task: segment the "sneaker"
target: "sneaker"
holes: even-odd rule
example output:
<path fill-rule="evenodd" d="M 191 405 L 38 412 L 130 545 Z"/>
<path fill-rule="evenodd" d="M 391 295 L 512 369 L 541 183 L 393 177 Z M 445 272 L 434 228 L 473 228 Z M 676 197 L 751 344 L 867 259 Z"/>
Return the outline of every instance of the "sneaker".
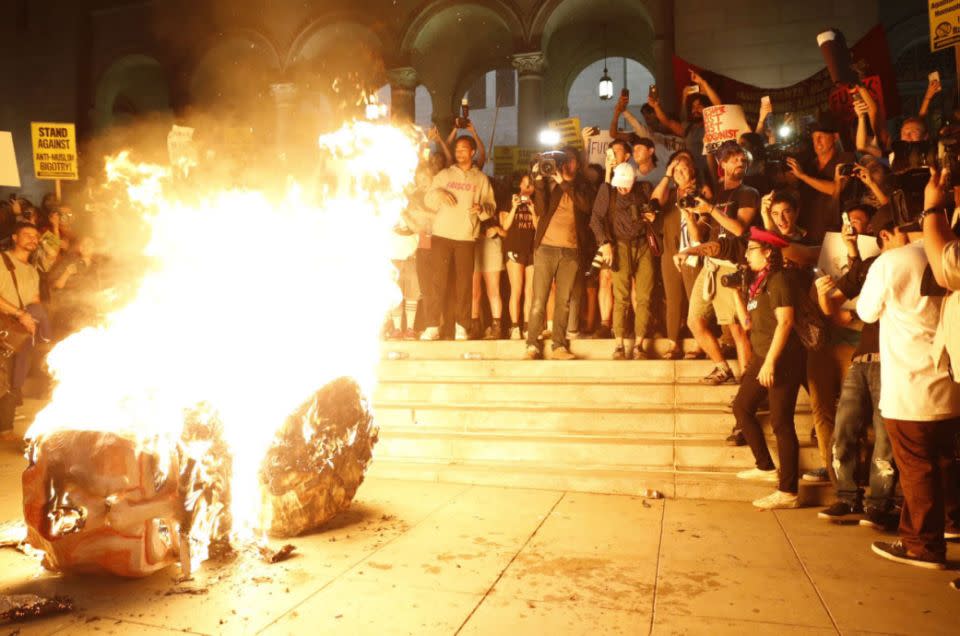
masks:
<path fill-rule="evenodd" d="M 733 447 L 741 447 L 747 445 L 747 441 L 743 434 L 740 430 L 734 430 L 725 440 L 725 445 Z"/>
<path fill-rule="evenodd" d="M 511 329 L 510 336 L 510 340 L 521 340 L 521 331 L 519 327 L 516 326 Z"/>
<path fill-rule="evenodd" d="M 899 541 L 891 543 L 878 541 L 873 543 L 871 547 L 872 551 L 883 558 L 899 563 L 911 565 L 927 569 L 940 570 L 946 569 L 944 560 L 931 554 L 921 555 L 910 554 L 906 547 Z"/>
<path fill-rule="evenodd" d="M 440 336 L 438 327 L 427 327 L 422 333 L 420 337 L 420 341 L 434 341 L 439 340 Z"/>
<path fill-rule="evenodd" d="M 842 501 L 838 501 L 818 513 L 818 518 L 827 520 L 836 521 L 855 514 L 862 512 L 858 507 L 849 503 Z"/>
<path fill-rule="evenodd" d="M 799 507 L 798 495 L 777 490 L 767 496 L 752 502 L 752 505 L 760 509 L 768 510 L 779 509 L 794 509 Z"/>
<path fill-rule="evenodd" d="M 573 360 L 577 357 L 569 351 L 566 347 L 562 346 L 558 347 L 554 347 L 550 355 L 550 360 Z"/>
<path fill-rule="evenodd" d="M 778 473 L 777 469 L 767 470 L 763 470 L 755 467 L 750 469 L 738 472 L 736 476 L 740 479 L 749 480 L 754 480 L 772 482 L 778 481 Z"/>
<path fill-rule="evenodd" d="M 632 353 L 632 360 L 645 360 L 649 359 L 648 354 L 639 346 L 635 346 Z"/>
<path fill-rule="evenodd" d="M 875 530 L 882 531 L 891 531 L 896 530 L 899 524 L 899 514 L 877 508 L 873 508 L 867 507 L 864 511 L 864 516 L 859 521 L 859 526 L 869 527 Z"/>
<path fill-rule="evenodd" d="M 570 341 L 580 339 L 580 333 L 576 331 L 567 331 L 566 336 L 567 340 Z"/>
<path fill-rule="evenodd" d="M 414 329 L 409 328 L 404 331 L 402 336 L 403 340 L 409 341 L 413 341 L 417 340 L 417 335 Z"/>
<path fill-rule="evenodd" d="M 725 368 L 718 365 L 714 369 L 710 374 L 702 378 L 701 382 L 705 384 L 715 385 L 728 384 L 736 384 L 736 380 L 732 371 L 729 367 Z"/>
<path fill-rule="evenodd" d="M 615 348 L 612 357 L 613 360 L 626 360 L 625 349 L 623 345 L 620 345 Z"/>
<path fill-rule="evenodd" d="M 501 321 L 498 319 L 494 319 L 489 327 L 485 331 L 483 339 L 488 340 L 499 340 L 502 334 L 502 330 Z"/>
<path fill-rule="evenodd" d="M 613 338 L 613 333 L 611 327 L 607 325 L 602 324 L 598 330 L 596 331 L 595 338 L 600 339 L 609 339 Z"/>
<path fill-rule="evenodd" d="M 829 481 L 829 475 L 826 468 L 819 468 L 803 472 L 801 479 L 808 482 L 825 482 Z"/>
<path fill-rule="evenodd" d="M 469 335 L 467 330 L 457 322 L 455 332 L 455 340 L 464 341 L 469 339 Z"/>
<path fill-rule="evenodd" d="M 537 347 L 531 346 L 527 346 L 524 356 L 524 360 L 540 360 L 543 356 L 541 351 Z"/>

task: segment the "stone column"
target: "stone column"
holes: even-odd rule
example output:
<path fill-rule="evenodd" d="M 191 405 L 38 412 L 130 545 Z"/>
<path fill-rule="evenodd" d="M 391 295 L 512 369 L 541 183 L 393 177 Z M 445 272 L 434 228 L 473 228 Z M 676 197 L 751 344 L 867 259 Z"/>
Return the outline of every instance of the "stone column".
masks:
<path fill-rule="evenodd" d="M 285 157 L 287 148 L 291 147 L 293 141 L 291 133 L 291 124 L 295 119 L 296 102 L 298 91 L 296 84 L 287 82 L 271 84 L 270 88 L 276 110 L 276 126 L 275 137 L 279 154 Z"/>
<path fill-rule="evenodd" d="M 518 72 L 518 144 L 522 147 L 532 148 L 536 147 L 538 140 L 538 133 L 544 122 L 543 97 L 542 92 L 543 76 L 546 66 L 545 58 L 543 52 L 529 52 L 517 54 L 512 57 L 512 64 Z"/>
<path fill-rule="evenodd" d="M 391 90 L 391 111 L 392 119 L 398 123 L 414 122 L 415 118 L 415 93 L 419 80 L 416 70 L 411 67 L 400 67 L 386 71 Z"/>

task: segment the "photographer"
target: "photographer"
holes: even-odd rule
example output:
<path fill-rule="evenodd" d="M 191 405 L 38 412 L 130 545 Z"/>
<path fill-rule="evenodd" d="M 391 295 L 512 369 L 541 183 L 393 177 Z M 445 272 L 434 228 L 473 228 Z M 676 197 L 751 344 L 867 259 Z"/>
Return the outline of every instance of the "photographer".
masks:
<path fill-rule="evenodd" d="M 615 341 L 613 360 L 627 360 L 624 342 L 626 316 L 631 305 L 631 290 L 636 298 L 634 331 L 636 340 L 631 359 L 642 360 L 648 358 L 642 346 L 650 317 L 650 299 L 654 285 L 654 259 L 655 255 L 650 243 L 656 244 L 657 238 L 652 224 L 656 217 L 649 207 L 650 183 L 636 181 L 636 172 L 628 162 L 616 166 L 611 184 L 602 186 L 595 199 L 590 224 L 597 241 L 604 262 L 612 268 L 614 297 L 613 326 Z"/>
<path fill-rule="evenodd" d="M 551 358 L 555 360 L 569 360 L 575 357 L 570 351 L 566 337 L 571 297 L 580 266 L 581 246 L 590 230 L 588 225 L 590 208 L 589 187 L 579 170 L 579 154 L 574 148 L 565 148 L 563 160 L 551 175 L 542 175 L 540 163 L 534 166 L 535 180 L 534 206 L 540 215 L 534 239 L 534 269 L 533 298 L 527 336 L 525 358 L 531 360 L 542 358 L 543 353 L 538 339 L 544 325 L 547 302 L 553 283 L 556 282 L 555 314 L 552 333 L 553 347 Z"/>
<path fill-rule="evenodd" d="M 793 275 L 784 269 L 780 250 L 788 243 L 775 234 L 752 227 L 745 253 L 748 271 L 738 273 L 744 277 L 745 295 L 737 294 L 737 312 L 743 324 L 749 325 L 751 345 L 754 355 L 742 374 L 740 386 L 733 405 L 737 426 L 747 440 L 756 461 L 755 468 L 738 473 L 739 478 L 778 482 L 778 489 L 766 497 L 753 501 L 755 507 L 763 509 L 797 508 L 799 448 L 795 427 L 794 415 L 798 391 L 803 378 L 803 346 L 793 327 L 797 297 L 796 284 L 789 278 Z M 780 467 L 779 475 L 770 455 L 756 412 L 764 397 L 769 399 L 771 425 L 777 440 Z"/>
<path fill-rule="evenodd" d="M 492 217 L 497 209 L 489 179 L 473 164 L 477 145 L 472 137 L 463 136 L 457 139 L 454 151 L 456 164 L 441 171 L 434 178 L 424 200 L 427 209 L 436 211 L 432 231 L 430 255 L 433 283 L 424 290 L 425 322 L 426 328 L 421 336 L 422 340 L 439 340 L 440 319 L 451 266 L 455 269 L 456 300 L 455 321 L 455 339 L 462 340 L 469 338 L 466 326 L 470 323 L 472 281 L 475 264 L 475 250 L 481 222 Z"/>
<path fill-rule="evenodd" d="M 718 341 L 710 327 L 710 321 L 714 316 L 720 325 L 728 325 L 735 342 L 741 370 L 746 368 L 749 357 L 749 342 L 742 326 L 736 323 L 735 291 L 720 284 L 721 277 L 736 272 L 736 265 L 732 262 L 712 257 L 707 259 L 695 282 L 691 296 L 687 323 L 695 339 L 716 366 L 701 382 L 716 385 L 736 382 L 733 372 L 723 355 Z M 747 161 L 745 151 L 735 143 L 727 143 L 717 153 L 722 175 L 721 189 L 712 204 L 699 197 L 694 211 L 709 223 L 709 242 L 728 235 L 742 236 L 754 222 L 760 203 L 759 193 L 743 183 Z"/>
<path fill-rule="evenodd" d="M 960 424 L 960 387 L 933 356 L 943 301 L 942 297 L 925 295 L 924 278 L 928 263 L 934 276 L 950 282 L 944 275 L 942 253 L 934 246 L 911 244 L 882 253 L 870 268 L 857 303 L 857 312 L 866 323 L 880 321 L 881 386 L 880 409 L 892 444 L 904 497 L 899 529 L 900 539 L 895 542 L 873 542 L 872 549 L 877 554 L 892 561 L 930 569 L 943 569 L 945 565 L 945 510 L 948 499 L 947 486 L 955 486 L 954 463 L 956 432 Z M 933 219 L 942 214 L 943 192 L 946 179 L 932 170 L 924 195 L 924 205 L 930 206 L 920 220 L 924 227 L 930 224 L 929 239 L 934 242 L 945 237 Z M 928 262 L 926 248 L 938 258 Z M 946 510 L 956 523 L 956 510 Z"/>
<path fill-rule="evenodd" d="M 525 325 L 529 323 L 534 269 L 533 258 L 533 249 L 538 217 L 532 198 L 534 191 L 533 177 L 525 173 L 520 180 L 518 193 L 513 195 L 510 211 L 500 213 L 501 225 L 506 233 L 503 244 L 510 290 L 508 308 L 512 324 L 510 339 L 517 340 L 521 339 L 520 304 L 522 295 L 524 299 L 523 316 Z"/>

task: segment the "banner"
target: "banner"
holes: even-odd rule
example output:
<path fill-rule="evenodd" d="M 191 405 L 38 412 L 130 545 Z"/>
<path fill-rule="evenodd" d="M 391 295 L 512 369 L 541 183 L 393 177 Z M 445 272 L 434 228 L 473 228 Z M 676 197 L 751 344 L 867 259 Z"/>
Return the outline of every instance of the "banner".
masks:
<path fill-rule="evenodd" d="M 936 52 L 960 44 L 960 0 L 929 0 L 928 4 L 929 12 L 931 52 Z"/>
<path fill-rule="evenodd" d="M 168 135 L 168 150 L 171 166 L 187 176 L 192 169 L 198 165 L 198 155 L 195 143 L 193 139 L 194 128 L 174 125 Z"/>
<path fill-rule="evenodd" d="M 826 68 L 799 83 L 781 88 L 762 88 L 743 83 L 723 75 L 699 68 L 674 55 L 673 61 L 674 77 L 678 93 L 678 104 L 682 98 L 682 88 L 690 83 L 689 70 L 694 69 L 713 87 L 724 102 L 740 104 L 751 121 L 757 119 L 761 97 L 770 95 L 775 114 L 791 112 L 816 116 L 819 112 L 830 109 L 844 122 L 855 121 L 855 116 L 847 87 L 833 85 Z M 901 112 L 900 100 L 885 34 L 882 27 L 876 26 L 851 48 L 855 68 L 862 71 L 867 88 L 878 102 L 881 118 L 898 116 Z M 817 41 L 811 37 L 810 47 L 817 47 Z"/>
<path fill-rule="evenodd" d="M 75 124 L 70 123 L 59 123 L 31 122 L 35 175 L 37 179 L 54 180 L 79 180 L 76 144 Z"/>
<path fill-rule="evenodd" d="M 571 146 L 579 150 L 583 150 L 583 141 L 581 137 L 581 126 L 579 117 L 574 117 L 557 120 L 549 121 L 547 125 L 551 129 L 558 131 L 560 134 L 560 146 Z"/>
<path fill-rule="evenodd" d="M 743 108 L 739 105 L 729 104 L 724 104 L 707 107 L 703 111 L 704 127 L 705 133 L 703 141 L 703 155 L 708 154 L 716 150 L 724 143 L 730 141 L 737 142 L 742 134 L 750 132 L 750 128 L 746 121 Z"/>
<path fill-rule="evenodd" d="M 17 188 L 21 187 L 21 183 L 19 175 L 19 171 L 16 159 L 12 136 L 11 132 L 0 131 L 0 186 L 7 186 Z"/>

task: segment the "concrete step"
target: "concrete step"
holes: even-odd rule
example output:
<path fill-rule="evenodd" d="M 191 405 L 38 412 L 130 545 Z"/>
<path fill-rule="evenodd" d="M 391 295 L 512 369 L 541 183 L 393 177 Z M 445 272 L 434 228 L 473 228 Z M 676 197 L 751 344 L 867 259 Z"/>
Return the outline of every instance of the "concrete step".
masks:
<path fill-rule="evenodd" d="M 473 341 L 434 341 L 430 342 L 410 341 L 384 341 L 380 347 L 384 358 L 390 357 L 391 352 L 416 360 L 447 360 L 462 359 L 465 354 L 478 354 L 484 359 L 521 360 L 526 348 L 525 342 L 518 340 L 475 340 Z M 571 342 L 571 351 L 581 359 L 590 360 L 610 360 L 614 347 L 614 341 L 610 339 L 600 340 L 578 339 Z M 652 355 L 658 356 L 668 351 L 670 341 L 659 339 L 646 341 L 645 350 Z M 692 350 L 695 344 L 692 340 L 686 340 L 683 345 L 685 350 Z M 634 341 L 627 341 L 628 345 L 632 346 Z M 547 347 L 548 352 L 551 347 L 549 341 Z"/>
<path fill-rule="evenodd" d="M 640 435 L 574 435 L 543 432 L 510 433 L 409 429 L 382 429 L 377 449 L 377 457 L 410 460 L 483 462 L 505 461 L 533 464 L 588 466 L 599 469 L 618 467 L 672 468 L 679 467 L 690 469 L 718 468 L 745 469 L 755 465 L 749 447 L 727 447 L 721 438 L 714 436 L 690 436 L 678 437 L 668 434 L 649 433 Z M 800 450 L 800 465 L 803 470 L 816 468 L 822 465 L 817 448 L 808 443 L 802 443 Z M 776 458 L 776 441 L 772 439 L 767 441 L 771 454 Z"/>
<path fill-rule="evenodd" d="M 373 395 L 373 403 L 428 403 L 458 405 L 465 403 L 491 405 L 509 404 L 530 406 L 539 405 L 551 407 L 582 406 L 614 406 L 618 408 L 655 407 L 670 409 L 692 405 L 708 408 L 727 406 L 737 393 L 738 385 L 706 385 L 695 382 L 639 382 L 601 377 L 593 381 L 579 380 L 572 382 L 562 379 L 543 381 L 516 380 L 507 384 L 500 382 L 493 384 L 471 380 L 462 381 L 434 380 L 420 376 L 416 379 L 394 382 L 384 381 L 379 383 Z M 798 397 L 798 404 L 809 404 L 809 398 L 802 389 Z"/>
<path fill-rule="evenodd" d="M 773 484 L 736 479 L 735 470 L 694 470 L 622 467 L 615 469 L 602 469 L 541 464 L 527 465 L 516 462 L 441 462 L 397 460 L 378 458 L 370 464 L 369 474 L 375 477 L 440 482 L 616 494 L 641 495 L 648 489 L 656 490 L 665 497 L 678 498 L 741 501 L 750 501 L 769 494 L 774 488 Z M 832 488 L 827 484 L 800 483 L 800 503 L 805 506 L 823 505 L 832 499 Z"/>
<path fill-rule="evenodd" d="M 418 428 L 422 430 L 448 429 L 469 432 L 526 432 L 535 431 L 574 434 L 622 434 L 665 433 L 678 435 L 711 435 L 725 438 L 735 421 L 729 410 L 679 407 L 672 409 L 635 407 L 631 408 L 612 408 L 591 405 L 562 408 L 541 405 L 528 408 L 512 404 L 500 405 L 488 403 L 446 405 L 427 402 L 417 404 L 405 402 L 393 403 L 381 402 L 375 404 L 376 420 L 382 429 L 403 428 Z M 812 416 L 806 406 L 800 406 L 795 415 L 796 430 L 801 438 L 807 437 L 813 426 Z M 761 414 L 760 420 L 766 427 L 770 416 Z"/>

